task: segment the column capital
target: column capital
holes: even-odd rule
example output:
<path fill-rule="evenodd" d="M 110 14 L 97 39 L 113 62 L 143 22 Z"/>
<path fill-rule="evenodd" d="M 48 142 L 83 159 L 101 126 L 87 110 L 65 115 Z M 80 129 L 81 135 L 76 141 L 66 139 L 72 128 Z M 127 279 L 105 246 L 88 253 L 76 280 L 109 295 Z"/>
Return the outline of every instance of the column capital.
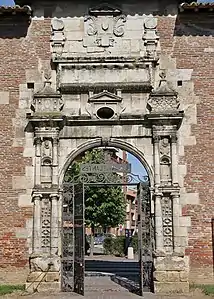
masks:
<path fill-rule="evenodd" d="M 171 193 L 171 195 L 172 199 L 177 198 L 181 197 L 179 196 L 181 195 L 177 192 L 175 192 Z"/>
<path fill-rule="evenodd" d="M 155 192 L 154 196 L 156 197 L 154 198 L 162 197 L 163 195 L 163 193 L 159 192 Z"/>
<path fill-rule="evenodd" d="M 41 193 L 34 193 L 32 196 L 32 201 L 39 200 L 41 200 L 43 197 Z"/>
<path fill-rule="evenodd" d="M 53 145 L 58 145 L 59 141 L 59 138 L 57 137 L 53 137 Z"/>
<path fill-rule="evenodd" d="M 175 132 L 171 134 L 171 142 L 173 143 L 177 143 L 177 133 Z"/>
<path fill-rule="evenodd" d="M 39 136 L 35 136 L 34 139 L 34 143 L 37 145 L 41 145 L 42 141 L 41 137 Z"/>
<path fill-rule="evenodd" d="M 155 143 L 159 143 L 159 142 L 161 138 L 161 136 L 156 133 L 154 133 L 153 136 L 153 142 Z"/>
<path fill-rule="evenodd" d="M 59 197 L 59 194 L 55 193 L 53 193 L 49 195 L 50 199 L 52 200 L 56 198 L 58 201 Z"/>

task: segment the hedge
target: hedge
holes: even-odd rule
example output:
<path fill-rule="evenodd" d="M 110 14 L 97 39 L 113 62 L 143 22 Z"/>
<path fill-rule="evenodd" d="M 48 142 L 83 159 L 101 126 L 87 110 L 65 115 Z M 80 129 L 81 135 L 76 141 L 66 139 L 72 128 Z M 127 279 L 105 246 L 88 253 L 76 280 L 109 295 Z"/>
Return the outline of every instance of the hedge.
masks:
<path fill-rule="evenodd" d="M 125 236 L 117 236 L 116 238 L 108 237 L 104 239 L 103 248 L 104 246 L 104 253 L 108 255 L 123 256 L 124 256 L 125 242 Z M 131 243 L 132 246 L 135 254 L 138 250 L 138 238 L 136 234 L 133 238 L 132 236 Z"/>

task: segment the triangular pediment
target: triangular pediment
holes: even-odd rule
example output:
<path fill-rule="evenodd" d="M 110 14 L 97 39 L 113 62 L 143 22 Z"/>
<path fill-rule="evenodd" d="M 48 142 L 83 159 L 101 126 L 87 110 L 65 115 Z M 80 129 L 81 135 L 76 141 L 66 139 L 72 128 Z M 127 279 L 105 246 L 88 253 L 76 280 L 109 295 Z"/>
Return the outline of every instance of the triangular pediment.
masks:
<path fill-rule="evenodd" d="M 107 103 L 112 102 L 110 103 L 116 102 L 120 102 L 122 101 L 122 97 L 119 96 L 107 91 L 103 91 L 99 93 L 90 97 L 88 100 L 90 102 L 103 102 L 101 103 L 105 102 Z"/>
<path fill-rule="evenodd" d="M 89 14 L 92 15 L 96 16 L 103 15 L 115 15 L 113 16 L 119 15 L 121 14 L 121 10 L 118 8 L 114 6 L 107 3 L 102 3 L 89 9 Z"/>

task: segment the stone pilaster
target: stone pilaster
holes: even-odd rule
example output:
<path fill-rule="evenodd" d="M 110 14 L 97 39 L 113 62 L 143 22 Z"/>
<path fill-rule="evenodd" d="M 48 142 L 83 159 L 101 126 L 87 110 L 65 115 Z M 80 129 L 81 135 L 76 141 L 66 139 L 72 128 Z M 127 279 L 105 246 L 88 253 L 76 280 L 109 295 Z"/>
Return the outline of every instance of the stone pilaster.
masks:
<path fill-rule="evenodd" d="M 59 240 L 59 208 L 58 203 L 59 195 L 57 194 L 52 194 L 50 195 L 51 201 L 51 255 L 56 255 L 58 254 Z"/>
<path fill-rule="evenodd" d="M 171 137 L 171 153 L 172 169 L 172 182 L 173 186 L 178 186 L 178 165 L 177 148 L 177 137 L 175 132 Z"/>
<path fill-rule="evenodd" d="M 182 252 L 182 248 L 179 245 L 179 232 L 180 224 L 179 222 L 180 216 L 179 214 L 180 210 L 179 197 L 180 199 L 179 193 L 172 193 L 172 197 L 173 211 L 173 228 L 174 246 L 174 252 L 178 254 L 184 255 L 184 252 Z"/>
<path fill-rule="evenodd" d="M 42 195 L 40 194 L 35 194 L 33 197 L 34 207 L 33 226 L 33 252 L 34 254 L 41 253 L 41 205 Z"/>
<path fill-rule="evenodd" d="M 161 204 L 161 199 L 162 195 L 160 192 L 159 194 L 155 194 L 155 238 L 156 248 L 155 248 L 157 252 L 162 251 L 163 251 L 163 220 Z"/>
<path fill-rule="evenodd" d="M 160 185 L 160 163 L 159 146 L 159 142 L 160 138 L 159 136 L 155 134 L 153 137 L 153 142 L 154 146 L 153 144 L 154 150 L 154 164 L 155 180 L 155 187 L 161 186 Z"/>
<path fill-rule="evenodd" d="M 35 140 L 35 186 L 37 186 L 41 184 L 41 144 L 42 142 L 40 137 L 36 137 Z"/>
<path fill-rule="evenodd" d="M 54 185 L 58 185 L 58 138 L 54 137 L 53 140 L 53 149 L 52 147 L 53 153 L 53 160 L 52 165 L 53 169 L 52 178 L 52 184 Z"/>

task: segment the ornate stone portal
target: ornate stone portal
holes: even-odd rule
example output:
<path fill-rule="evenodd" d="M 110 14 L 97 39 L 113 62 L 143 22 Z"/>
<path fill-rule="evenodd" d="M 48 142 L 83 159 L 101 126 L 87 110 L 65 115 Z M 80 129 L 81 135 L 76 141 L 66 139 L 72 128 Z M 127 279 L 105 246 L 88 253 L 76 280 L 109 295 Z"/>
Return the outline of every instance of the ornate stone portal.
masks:
<path fill-rule="evenodd" d="M 155 249 L 154 253 L 155 265 L 154 279 L 155 291 L 188 291 L 188 260 L 185 256 L 185 245 L 180 242 L 180 206 L 179 202 L 180 190 L 178 178 L 177 131 L 182 121 L 183 112 L 179 110 L 179 96 L 167 82 L 165 71 L 160 70 L 159 62 L 161 58 L 159 40 L 156 29 L 157 21 L 154 17 L 143 17 L 134 20 L 126 15 L 119 9 L 107 6 L 98 6 L 89 10 L 89 14 L 82 19 L 53 19 L 51 44 L 52 52 L 52 61 L 55 67 L 56 82 L 53 77 L 46 76 L 43 90 L 33 94 L 31 109 L 28 119 L 33 129 L 35 138 L 35 152 L 34 167 L 35 181 L 32 197 L 34 212 L 32 254 L 30 258 L 30 273 L 27 282 L 35 287 L 39 282 L 39 288 L 60 288 L 61 225 L 62 209 L 62 200 L 61 187 L 66 169 L 75 156 L 87 149 L 99 146 L 114 146 L 134 153 L 144 164 L 150 176 L 155 222 Z M 138 27 L 134 42 L 139 44 L 139 50 L 130 48 L 129 52 L 124 49 L 124 44 L 131 44 L 133 38 L 127 30 L 131 27 Z M 71 34 L 75 31 L 77 41 Z"/>

